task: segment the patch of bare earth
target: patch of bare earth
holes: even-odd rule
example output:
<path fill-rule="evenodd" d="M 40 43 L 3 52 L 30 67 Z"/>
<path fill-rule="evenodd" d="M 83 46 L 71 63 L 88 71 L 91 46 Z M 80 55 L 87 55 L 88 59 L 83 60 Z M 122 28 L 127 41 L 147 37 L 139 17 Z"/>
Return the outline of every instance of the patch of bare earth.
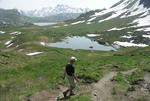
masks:
<path fill-rule="evenodd" d="M 34 94 L 31 96 L 25 98 L 25 101 L 56 101 L 60 98 L 63 98 L 63 90 L 64 92 L 67 88 L 63 86 L 57 86 L 59 87 L 55 90 L 45 91 L 47 90 L 39 92 L 38 92 Z"/>
<path fill-rule="evenodd" d="M 136 85 L 134 85 L 134 90 L 132 91 L 125 92 L 117 87 L 117 83 L 113 80 L 113 77 L 117 75 L 117 72 L 111 72 L 107 74 L 98 82 L 94 84 L 92 84 L 92 101 L 150 101 L 150 95 L 149 97 L 150 92 L 147 87 L 149 87 L 150 81 L 150 74 L 148 73 L 145 74 L 144 81 Z M 121 73 L 125 74 L 129 74 L 127 75 L 133 74 L 131 73 L 137 70 L 135 69 L 134 69 L 127 71 Z"/>
<path fill-rule="evenodd" d="M 111 101 L 113 96 L 112 95 L 112 91 L 111 93 L 113 86 L 113 82 L 112 84 L 111 79 L 118 73 L 114 72 L 112 72 L 104 76 L 101 80 L 96 83 L 92 85 L 92 100 L 95 101 Z"/>

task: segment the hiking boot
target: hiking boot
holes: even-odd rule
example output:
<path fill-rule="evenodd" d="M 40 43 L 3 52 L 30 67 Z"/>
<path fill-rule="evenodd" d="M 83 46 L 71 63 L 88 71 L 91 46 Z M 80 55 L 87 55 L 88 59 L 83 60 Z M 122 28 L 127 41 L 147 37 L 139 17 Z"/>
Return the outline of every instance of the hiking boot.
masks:
<path fill-rule="evenodd" d="M 67 92 L 63 92 L 64 98 L 67 98 Z"/>

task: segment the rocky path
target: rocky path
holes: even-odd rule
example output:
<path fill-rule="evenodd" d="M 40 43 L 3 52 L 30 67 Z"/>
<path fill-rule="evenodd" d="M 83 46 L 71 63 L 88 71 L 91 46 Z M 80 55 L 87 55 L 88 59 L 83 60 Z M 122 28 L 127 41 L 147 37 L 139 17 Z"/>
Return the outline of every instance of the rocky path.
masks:
<path fill-rule="evenodd" d="M 99 82 L 92 85 L 92 101 L 111 101 L 112 97 L 112 91 L 111 93 L 113 86 L 112 88 L 112 84 L 111 79 L 118 73 L 114 72 L 110 72 L 110 73 L 104 76 Z"/>

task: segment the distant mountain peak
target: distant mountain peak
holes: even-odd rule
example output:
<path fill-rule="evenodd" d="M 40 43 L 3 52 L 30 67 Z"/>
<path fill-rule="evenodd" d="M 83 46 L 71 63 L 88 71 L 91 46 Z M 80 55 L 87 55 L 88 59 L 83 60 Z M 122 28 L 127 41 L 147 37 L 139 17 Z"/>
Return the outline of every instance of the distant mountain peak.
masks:
<path fill-rule="evenodd" d="M 71 13 L 84 13 L 89 11 L 91 9 L 85 8 L 76 8 L 68 6 L 68 5 L 59 4 L 54 7 L 48 7 L 37 10 L 25 11 L 23 11 L 24 15 L 29 16 L 40 17 L 44 17 L 54 15 L 61 14 L 64 13 L 62 14 L 66 13 L 64 14 Z"/>

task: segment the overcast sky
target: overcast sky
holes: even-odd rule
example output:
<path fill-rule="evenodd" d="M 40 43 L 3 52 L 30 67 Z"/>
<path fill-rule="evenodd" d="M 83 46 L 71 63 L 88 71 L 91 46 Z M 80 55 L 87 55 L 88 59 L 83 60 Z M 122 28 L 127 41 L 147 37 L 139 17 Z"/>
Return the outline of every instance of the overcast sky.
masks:
<path fill-rule="evenodd" d="M 94 9 L 98 9 L 106 7 L 107 9 L 108 7 L 121 0 L 0 0 L 0 8 L 4 8 L 9 9 L 15 8 L 23 10 L 28 10 L 39 9 L 44 7 L 48 7 L 52 6 L 53 7 L 57 5 L 58 4 L 63 4 L 68 5 L 74 7 L 87 8 Z"/>

